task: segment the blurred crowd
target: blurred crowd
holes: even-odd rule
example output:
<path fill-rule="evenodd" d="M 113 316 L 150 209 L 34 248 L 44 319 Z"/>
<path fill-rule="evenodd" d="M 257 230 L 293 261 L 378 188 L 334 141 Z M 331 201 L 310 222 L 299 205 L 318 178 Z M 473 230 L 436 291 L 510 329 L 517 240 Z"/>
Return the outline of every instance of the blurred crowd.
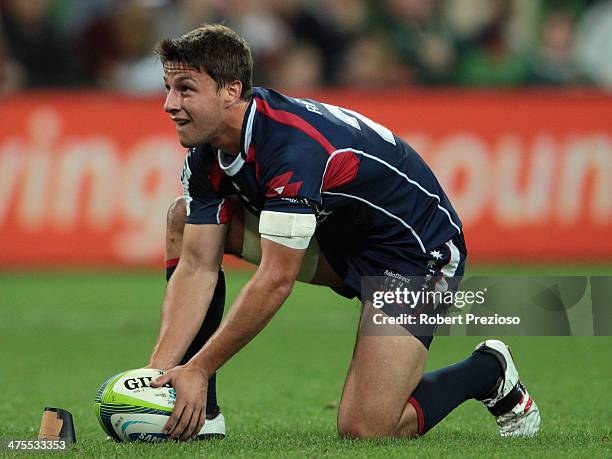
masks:
<path fill-rule="evenodd" d="M 612 0 L 205 0 L 0 0 L 0 94 L 27 88 L 58 87 L 93 87 L 140 93 L 154 93 L 163 90 L 159 63 L 152 49 L 161 38 L 177 36 L 206 22 L 221 22 L 235 29 L 249 41 L 255 61 L 254 84 L 287 89 L 305 89 L 326 86 L 347 86 L 372 88 L 402 85 L 499 87 L 594 85 L 612 89 Z"/>

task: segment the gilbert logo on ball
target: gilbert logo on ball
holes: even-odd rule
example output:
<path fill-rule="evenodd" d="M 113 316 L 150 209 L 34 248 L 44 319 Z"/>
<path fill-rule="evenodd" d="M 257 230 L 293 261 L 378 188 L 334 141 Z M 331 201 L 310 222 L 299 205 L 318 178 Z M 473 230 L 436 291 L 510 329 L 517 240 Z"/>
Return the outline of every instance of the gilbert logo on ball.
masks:
<path fill-rule="evenodd" d="M 174 406 L 176 399 L 176 391 L 168 385 L 158 388 L 150 388 L 150 381 L 165 373 L 161 370 L 144 368 L 123 372 L 110 378 L 102 384 L 95 397 L 95 412 L 102 427 L 109 436 L 118 441 L 135 441 L 152 442 L 167 439 L 167 435 L 163 433 L 163 428 Z"/>

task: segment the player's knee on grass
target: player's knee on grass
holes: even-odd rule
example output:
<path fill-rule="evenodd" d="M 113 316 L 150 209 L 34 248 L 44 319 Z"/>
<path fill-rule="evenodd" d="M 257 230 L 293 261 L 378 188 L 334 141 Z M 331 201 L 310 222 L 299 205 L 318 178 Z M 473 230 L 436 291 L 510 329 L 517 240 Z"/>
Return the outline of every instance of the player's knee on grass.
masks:
<path fill-rule="evenodd" d="M 337 422 L 338 433 L 343 438 L 353 438 L 357 439 L 395 437 L 411 438 L 416 436 L 418 432 L 418 420 L 413 409 L 407 409 L 407 403 L 403 406 L 397 406 L 395 410 L 390 408 L 388 397 L 367 397 L 350 391 L 347 394 L 346 387 L 339 408 Z"/>
<path fill-rule="evenodd" d="M 380 409 L 363 407 L 358 404 L 348 407 L 346 405 L 341 405 L 338 416 L 337 423 L 338 434 L 342 438 L 364 439 L 371 438 L 383 438 L 396 437 L 411 438 L 415 437 L 418 431 L 417 420 L 402 419 L 403 428 L 399 429 L 400 419 L 391 419 L 389 414 Z M 405 424 L 415 424 L 409 426 Z"/>
<path fill-rule="evenodd" d="M 377 435 L 372 425 L 368 420 L 366 415 L 364 414 L 353 412 L 342 412 L 342 409 L 339 413 L 337 421 L 337 427 L 338 433 L 341 438 L 357 439 L 364 438 L 373 438 Z"/>
<path fill-rule="evenodd" d="M 184 196 L 180 196 L 174 199 L 167 212 L 166 235 L 166 259 L 181 257 L 180 256 L 183 234 L 185 223 L 186 210 Z"/>

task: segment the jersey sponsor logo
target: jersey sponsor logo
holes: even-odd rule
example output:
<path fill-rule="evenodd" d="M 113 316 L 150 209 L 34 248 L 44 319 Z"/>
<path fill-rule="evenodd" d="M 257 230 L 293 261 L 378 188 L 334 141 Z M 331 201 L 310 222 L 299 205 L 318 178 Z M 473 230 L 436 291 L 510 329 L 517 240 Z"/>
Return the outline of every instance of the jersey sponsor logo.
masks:
<path fill-rule="evenodd" d="M 296 204 L 301 205 L 310 206 L 308 199 L 304 198 L 285 197 L 281 197 L 281 200 L 288 202 L 292 204 Z"/>
<path fill-rule="evenodd" d="M 411 279 L 407 277 L 400 274 L 396 272 L 391 271 L 387 269 L 384 272 L 385 276 L 400 280 L 406 283 L 410 283 Z"/>

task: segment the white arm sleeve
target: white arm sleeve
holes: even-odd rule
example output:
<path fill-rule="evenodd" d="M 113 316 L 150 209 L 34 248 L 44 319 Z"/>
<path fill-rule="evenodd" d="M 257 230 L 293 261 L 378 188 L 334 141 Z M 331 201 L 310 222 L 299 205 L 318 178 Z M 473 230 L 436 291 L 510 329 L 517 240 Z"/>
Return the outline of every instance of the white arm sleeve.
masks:
<path fill-rule="evenodd" d="M 296 249 L 306 249 L 316 229 L 316 219 L 314 214 L 305 214 L 289 213 L 270 211 L 262 211 L 259 224 L 259 231 L 262 237 L 273 241 L 285 246 Z"/>

